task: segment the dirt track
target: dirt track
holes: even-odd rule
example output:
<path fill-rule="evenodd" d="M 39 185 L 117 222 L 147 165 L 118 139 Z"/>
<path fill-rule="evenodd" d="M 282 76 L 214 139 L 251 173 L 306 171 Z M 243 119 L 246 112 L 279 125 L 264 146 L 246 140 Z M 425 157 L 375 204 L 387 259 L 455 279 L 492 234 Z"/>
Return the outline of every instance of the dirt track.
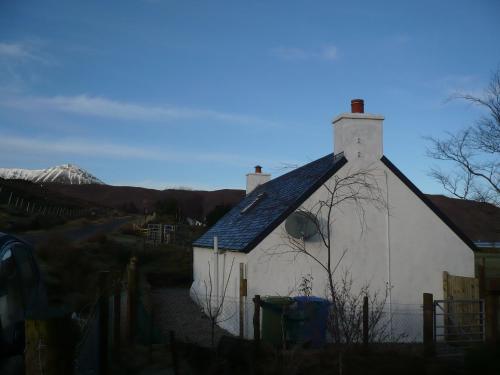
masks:
<path fill-rule="evenodd" d="M 132 217 L 122 217 L 118 218 L 112 218 L 103 223 L 96 223 L 74 228 L 58 228 L 51 230 L 27 233 L 16 235 L 18 237 L 34 245 L 40 244 L 42 242 L 53 236 L 57 236 L 64 237 L 71 241 L 80 241 L 102 232 L 110 232 L 118 228 L 122 225 L 132 220 Z"/>

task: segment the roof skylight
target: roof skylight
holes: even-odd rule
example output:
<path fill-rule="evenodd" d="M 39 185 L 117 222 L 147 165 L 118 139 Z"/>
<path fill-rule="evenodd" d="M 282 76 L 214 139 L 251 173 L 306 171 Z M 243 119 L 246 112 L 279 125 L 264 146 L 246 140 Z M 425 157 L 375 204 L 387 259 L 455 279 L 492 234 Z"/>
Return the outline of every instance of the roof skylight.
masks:
<path fill-rule="evenodd" d="M 241 210 L 240 213 L 244 214 L 245 213 L 251 209 L 253 207 L 261 200 L 266 196 L 266 193 L 264 192 L 260 193 L 259 193 L 255 199 Z"/>

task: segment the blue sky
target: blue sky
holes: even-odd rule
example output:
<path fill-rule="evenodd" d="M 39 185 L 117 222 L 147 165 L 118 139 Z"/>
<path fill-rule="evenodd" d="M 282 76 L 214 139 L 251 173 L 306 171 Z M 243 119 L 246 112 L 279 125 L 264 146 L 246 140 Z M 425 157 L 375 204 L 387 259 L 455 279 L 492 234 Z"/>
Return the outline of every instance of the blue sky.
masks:
<path fill-rule="evenodd" d="M 0 167 L 41 168 L 71 162 L 86 169 L 107 183 L 161 188 L 184 186 L 207 189 L 244 187 L 246 174 L 258 163 L 275 176 L 284 172 L 285 165 L 306 163 L 333 151 L 332 118 L 349 110 L 350 98 L 364 97 L 366 112 L 384 114 L 384 153 L 424 192 L 436 193 L 442 191 L 426 174 L 434 162 L 425 156 L 426 142 L 422 136 L 437 136 L 460 129 L 481 115 L 478 109 L 461 102 L 445 100 L 456 90 L 480 94 L 500 60 L 500 1 L 468 1 L 216 1 L 0 1 Z"/>

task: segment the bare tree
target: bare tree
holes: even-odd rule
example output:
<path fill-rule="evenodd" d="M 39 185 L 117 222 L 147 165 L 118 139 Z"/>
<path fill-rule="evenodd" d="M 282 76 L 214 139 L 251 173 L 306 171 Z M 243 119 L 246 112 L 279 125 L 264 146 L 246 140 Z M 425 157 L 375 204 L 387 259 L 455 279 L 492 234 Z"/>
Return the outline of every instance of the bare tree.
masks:
<path fill-rule="evenodd" d="M 234 258 L 233 258 L 230 266 L 229 273 L 226 280 L 222 279 L 222 290 L 219 291 L 218 286 L 214 285 L 211 265 L 208 261 L 208 281 L 204 279 L 204 298 L 201 300 L 195 291 L 194 295 L 198 304 L 209 319 L 211 324 L 211 345 L 214 346 L 215 342 L 215 326 L 232 318 L 235 314 L 226 315 L 224 312 L 224 304 L 226 299 L 227 289 L 229 284 L 234 263 Z"/>
<path fill-rule="evenodd" d="M 437 180 L 447 192 L 456 197 L 463 199 L 470 199 L 492 203 L 496 205 L 500 205 L 500 66 L 492 75 L 488 86 L 481 97 L 469 94 L 455 94 L 452 98 L 465 100 L 486 110 L 486 114 L 480 118 L 472 125 L 455 134 L 447 133 L 447 137 L 443 139 L 426 137 L 431 142 L 426 154 L 433 159 L 450 162 L 454 168 L 450 171 L 444 171 L 439 168 L 432 168 L 429 175 Z"/>
<path fill-rule="evenodd" d="M 371 295 L 368 285 L 363 286 L 358 294 L 353 294 L 352 285 L 352 280 L 346 273 L 339 281 L 335 281 L 339 267 L 348 249 L 344 249 L 336 254 L 334 232 L 334 226 L 338 216 L 346 209 L 354 211 L 359 221 L 360 236 L 364 232 L 367 226 L 365 215 L 368 207 L 373 207 L 380 210 L 388 207 L 383 192 L 378 183 L 374 169 L 361 169 L 353 171 L 348 171 L 342 176 L 335 175 L 323 185 L 325 192 L 324 199 L 320 199 L 309 208 L 303 206 L 298 210 L 310 219 L 320 240 L 320 247 L 326 251 L 318 253 L 316 245 L 300 236 L 298 238 L 284 231 L 282 235 L 285 244 L 278 250 L 272 251 L 270 255 L 289 253 L 295 257 L 305 256 L 316 262 L 325 273 L 327 280 L 327 294 L 332 303 L 332 311 L 330 323 L 332 337 L 336 343 L 349 343 L 356 342 L 361 336 L 361 307 L 360 303 L 365 295 Z M 371 323 L 374 328 L 381 319 L 381 313 L 379 307 L 385 305 L 385 298 L 379 303 L 379 294 L 373 294 L 371 298 L 373 306 L 377 306 L 376 313 L 372 313 Z"/>

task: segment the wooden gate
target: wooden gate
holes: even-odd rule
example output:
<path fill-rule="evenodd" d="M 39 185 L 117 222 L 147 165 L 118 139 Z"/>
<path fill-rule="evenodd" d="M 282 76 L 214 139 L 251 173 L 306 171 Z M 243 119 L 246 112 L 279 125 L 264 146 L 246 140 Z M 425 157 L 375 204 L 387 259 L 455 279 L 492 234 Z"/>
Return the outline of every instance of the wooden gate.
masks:
<path fill-rule="evenodd" d="M 449 300 L 434 300 L 433 320 L 434 330 L 434 339 L 436 342 L 443 341 L 450 344 L 467 344 L 477 342 L 483 342 L 485 339 L 485 315 L 484 300 L 480 299 L 469 299 L 467 300 L 461 299 Z"/>
<path fill-rule="evenodd" d="M 435 339 L 443 339 L 448 342 L 464 342 L 483 341 L 485 328 L 484 320 L 485 314 L 484 301 L 480 299 L 479 288 L 479 279 L 471 277 L 458 276 L 452 275 L 445 271 L 443 274 L 443 300 L 435 301 L 434 308 L 434 335 Z"/>
<path fill-rule="evenodd" d="M 480 298 L 479 291 L 479 279 L 471 277 L 467 277 L 450 275 L 448 272 L 444 271 L 443 274 L 443 300 L 474 300 Z"/>

